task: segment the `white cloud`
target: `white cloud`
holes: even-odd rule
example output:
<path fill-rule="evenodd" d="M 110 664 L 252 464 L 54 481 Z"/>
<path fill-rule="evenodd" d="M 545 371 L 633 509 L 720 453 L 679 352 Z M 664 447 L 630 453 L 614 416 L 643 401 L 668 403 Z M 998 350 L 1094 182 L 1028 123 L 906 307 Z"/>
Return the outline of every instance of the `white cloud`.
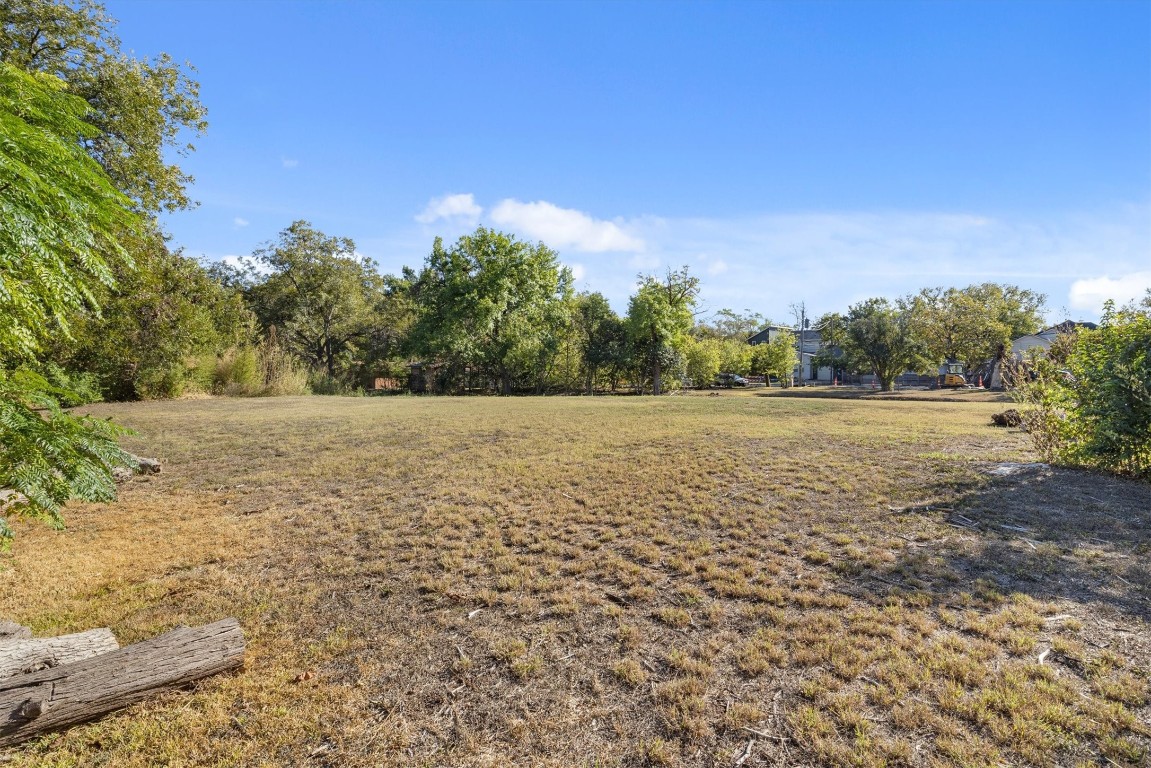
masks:
<path fill-rule="evenodd" d="M 571 271 L 573 278 L 577 281 L 582 280 L 585 276 L 586 270 L 583 264 L 577 263 L 570 263 L 566 265 Z"/>
<path fill-rule="evenodd" d="M 505 199 L 497 204 L 490 213 L 491 220 L 498 225 L 511 228 L 521 235 L 540 240 L 553 247 L 561 249 L 568 248 L 578 251 L 595 253 L 618 251 L 642 251 L 645 247 L 644 241 L 625 232 L 619 223 L 595 219 L 582 211 L 561 208 L 549 202 L 541 201 L 525 203 L 514 199 Z"/>
<path fill-rule="evenodd" d="M 483 212 L 483 208 L 476 203 L 472 193 L 465 194 L 453 194 L 431 199 L 428 203 L 423 212 L 415 217 L 416 221 L 423 224 L 430 224 L 440 220 L 462 220 L 474 226 Z"/>
<path fill-rule="evenodd" d="M 235 217 L 233 220 L 233 224 L 235 228 L 243 228 L 249 226 L 249 221 L 241 217 Z"/>
<path fill-rule="evenodd" d="M 1120 305 L 1142 298 L 1147 290 L 1151 288 L 1151 271 L 1141 271 L 1123 275 L 1114 279 L 1108 276 L 1076 280 L 1071 286 L 1069 293 L 1069 300 L 1072 308 L 1101 314 L 1105 302 L 1110 299 Z"/>
<path fill-rule="evenodd" d="M 286 169 L 291 169 L 296 168 L 299 164 L 298 159 L 283 157 L 282 156 L 281 161 L 282 167 Z"/>
<path fill-rule="evenodd" d="M 714 276 L 720 275 L 728 270 L 728 264 L 722 259 L 715 259 L 710 262 L 706 268 L 707 274 Z"/>
<path fill-rule="evenodd" d="M 580 262 L 582 287 L 603 292 L 618 311 L 624 311 L 639 273 L 657 273 L 686 264 L 702 280 L 700 309 L 747 308 L 778 320 L 787 318 L 789 304 L 804 300 L 812 314 L 845 310 L 850 304 L 872 297 L 898 298 L 926 287 L 967 285 L 987 281 L 1010 283 L 1048 295 L 1049 321 L 1096 319 L 1102 294 L 1138 299 L 1151 259 L 1151 205 L 1129 204 L 1080 212 L 1064 211 L 1024 217 L 986 211 L 915 211 L 911 210 L 770 212 L 761 215 L 670 218 L 649 215 L 625 219 L 598 220 L 579 210 L 564 209 L 547 202 L 524 203 L 510 198 L 484 210 L 471 195 L 451 195 L 430 202 L 426 215 L 433 218 L 441 201 L 457 198 L 441 210 L 463 214 L 437 220 L 445 235 L 466 230 L 459 220 L 464 214 L 552 246 Z M 390 240 L 373 250 L 391 254 L 384 268 L 394 272 L 403 264 L 418 264 L 426 255 L 428 232 L 415 225 L 403 240 Z"/>
<path fill-rule="evenodd" d="M 908 211 L 779 213 L 742 217 L 679 219 L 644 217 L 630 221 L 629 230 L 645 240 L 644 264 L 628 263 L 626 268 L 687 265 L 702 278 L 701 297 L 707 307 L 748 307 L 774 318 L 784 317 L 789 304 L 803 299 L 814 313 L 845 310 L 849 304 L 871 297 L 895 298 L 931 286 L 961 286 L 987 281 L 1011 283 L 1047 294 L 1051 318 L 1066 319 L 1062 305 L 1074 281 L 1103 274 L 1122 277 L 1122 295 L 1131 298 L 1141 295 L 1139 279 L 1151 259 L 1151 210 L 1139 204 L 1083 213 L 1064 213 L 1040 218 L 994 216 L 979 212 L 930 212 Z M 1089 285 L 1081 287 L 1078 307 L 1085 310 L 1101 305 L 1086 298 Z M 627 296 L 612 296 L 613 305 L 623 305 Z M 1104 285 L 1106 289 L 1119 295 L 1119 286 Z M 614 270 L 618 277 L 626 272 L 622 264 Z M 596 266 L 596 275 L 613 276 Z"/>

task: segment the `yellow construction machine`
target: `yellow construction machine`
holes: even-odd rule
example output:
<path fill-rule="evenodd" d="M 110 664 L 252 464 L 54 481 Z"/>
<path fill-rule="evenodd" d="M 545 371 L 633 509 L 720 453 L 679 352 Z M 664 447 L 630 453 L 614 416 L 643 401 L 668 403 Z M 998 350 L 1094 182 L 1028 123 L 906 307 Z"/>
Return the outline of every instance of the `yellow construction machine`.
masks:
<path fill-rule="evenodd" d="M 965 369 L 962 363 L 952 360 L 947 360 L 939 369 L 939 386 L 942 388 L 961 388 L 967 386 L 967 381 L 965 375 Z"/>

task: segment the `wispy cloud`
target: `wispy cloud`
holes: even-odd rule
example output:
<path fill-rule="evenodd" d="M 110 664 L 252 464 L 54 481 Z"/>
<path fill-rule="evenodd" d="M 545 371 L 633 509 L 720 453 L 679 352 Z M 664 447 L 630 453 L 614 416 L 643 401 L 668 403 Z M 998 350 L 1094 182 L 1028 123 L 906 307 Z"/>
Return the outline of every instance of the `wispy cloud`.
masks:
<path fill-rule="evenodd" d="M 1084 212 L 1025 217 L 978 211 L 827 211 L 772 213 L 754 216 L 596 218 L 583 211 L 541 201 L 527 203 L 507 198 L 485 210 L 471 194 L 436 197 L 416 219 L 450 237 L 482 222 L 555 247 L 570 266 L 577 266 L 569 257 L 578 252 L 580 288 L 602 291 L 619 311 L 625 309 L 638 273 L 657 274 L 686 264 L 701 280 L 702 309 L 746 307 L 778 319 L 786 316 L 789 304 L 803 299 L 814 314 L 844 310 L 851 304 L 877 295 L 893 298 L 933 286 L 960 286 L 989 281 L 1010 283 L 1047 294 L 1051 319 L 1087 319 L 1095 319 L 1105 297 L 1113 296 L 1120 301 L 1140 296 L 1146 284 L 1151 254 L 1151 206 L 1138 204 Z M 428 231 L 412 231 L 386 248 L 390 260 L 418 264 L 425 256 L 430 240 Z"/>
<path fill-rule="evenodd" d="M 547 201 L 523 202 L 513 199 L 505 199 L 497 204 L 490 213 L 491 220 L 499 226 L 509 228 L 521 235 L 540 240 L 557 249 L 570 249 L 587 253 L 643 251 L 645 247 L 644 240 L 626 233 L 619 223 L 596 219 L 579 210 L 563 208 Z"/>
<path fill-rule="evenodd" d="M 1097 314 L 1103 292 L 1132 299 L 1140 295 L 1147 282 L 1146 264 L 1151 263 L 1151 213 L 1144 206 L 1122 206 L 1111 210 L 1036 218 L 1021 218 L 962 212 L 809 212 L 726 218 L 640 218 L 629 222 L 629 229 L 648 244 L 642 265 L 634 261 L 627 266 L 652 271 L 687 264 L 703 278 L 702 297 L 710 306 L 750 306 L 768 315 L 781 316 L 791 302 L 804 299 L 817 312 L 845 309 L 849 304 L 874 296 L 896 297 L 930 286 L 961 286 L 984 281 L 1006 282 L 1046 293 L 1054 316 L 1069 299 L 1073 310 Z"/>
<path fill-rule="evenodd" d="M 233 220 L 233 224 L 234 228 L 243 228 L 249 226 L 250 222 L 242 217 L 235 217 Z"/>
<path fill-rule="evenodd" d="M 299 164 L 298 159 L 285 157 L 282 157 L 281 160 L 282 167 L 286 169 L 292 169 L 296 168 Z"/>
<path fill-rule="evenodd" d="M 1139 271 L 1113 278 L 1106 276 L 1076 280 L 1072 285 L 1069 292 L 1069 300 L 1072 308 L 1089 311 L 1095 314 L 1100 314 L 1106 301 L 1110 300 L 1120 305 L 1142 298 L 1151 287 L 1151 271 Z"/>
<path fill-rule="evenodd" d="M 476 203 L 472 193 L 465 194 L 450 194 L 430 200 L 423 211 L 415 217 L 416 221 L 423 224 L 430 224 L 444 220 L 451 220 L 473 226 L 477 223 L 484 209 Z"/>

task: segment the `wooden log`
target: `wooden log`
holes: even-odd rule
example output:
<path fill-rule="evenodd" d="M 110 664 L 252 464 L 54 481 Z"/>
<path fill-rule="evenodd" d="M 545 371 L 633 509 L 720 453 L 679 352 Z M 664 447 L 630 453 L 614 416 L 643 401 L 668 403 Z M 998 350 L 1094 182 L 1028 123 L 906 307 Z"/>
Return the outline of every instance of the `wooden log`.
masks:
<path fill-rule="evenodd" d="M 0 747 L 13 745 L 41 733 L 88 721 L 136 702 L 152 694 L 179 686 L 204 677 L 241 666 L 243 662 L 244 641 L 238 620 L 229 618 L 197 628 L 180 627 L 155 638 L 75 663 L 0 680 Z"/>
<path fill-rule="evenodd" d="M 79 633 L 50 638 L 13 640 L 0 639 L 0 680 L 14 675 L 27 673 L 80 661 L 98 655 L 117 650 L 119 645 L 110 629 L 102 628 Z"/>
<path fill-rule="evenodd" d="M 0 620 L 0 643 L 15 640 L 27 639 L 33 637 L 30 628 L 20 625 L 10 621 Z"/>

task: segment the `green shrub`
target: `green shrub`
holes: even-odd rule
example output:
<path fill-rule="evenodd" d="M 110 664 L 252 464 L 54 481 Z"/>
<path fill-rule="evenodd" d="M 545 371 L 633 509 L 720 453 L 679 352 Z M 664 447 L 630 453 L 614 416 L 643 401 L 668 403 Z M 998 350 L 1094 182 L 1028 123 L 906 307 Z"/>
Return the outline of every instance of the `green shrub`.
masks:
<path fill-rule="evenodd" d="M 311 392 L 308 372 L 305 366 L 288 351 L 275 344 L 273 339 L 256 345 L 234 348 L 216 358 L 211 390 L 217 394 L 229 396 L 271 396 L 307 394 Z"/>
<path fill-rule="evenodd" d="M 266 396 L 302 395 L 311 394 L 307 368 L 292 353 L 275 343 L 272 338 L 257 347 L 257 364 L 263 380 L 263 388 L 260 394 Z"/>
<path fill-rule="evenodd" d="M 1030 363 L 1027 380 L 1016 386 L 1017 398 L 1032 407 L 1025 412 L 1025 424 L 1044 459 L 1069 465 L 1097 468 L 1151 480 L 1151 307 L 1146 299 L 1141 307 L 1130 306 L 1117 310 L 1109 304 L 1098 329 L 1080 331 L 1071 343 L 1063 368 L 1057 356 L 1040 357 Z"/>
<path fill-rule="evenodd" d="M 253 348 L 246 346 L 228 350 L 216 358 L 212 387 L 214 393 L 232 396 L 252 396 L 260 394 L 264 384 L 263 379 L 258 369 L 257 351 Z"/>
<path fill-rule="evenodd" d="M 308 384 L 312 393 L 318 395 L 361 396 L 365 393 L 362 388 L 339 377 L 330 376 L 324 371 L 315 370 L 308 376 Z"/>

